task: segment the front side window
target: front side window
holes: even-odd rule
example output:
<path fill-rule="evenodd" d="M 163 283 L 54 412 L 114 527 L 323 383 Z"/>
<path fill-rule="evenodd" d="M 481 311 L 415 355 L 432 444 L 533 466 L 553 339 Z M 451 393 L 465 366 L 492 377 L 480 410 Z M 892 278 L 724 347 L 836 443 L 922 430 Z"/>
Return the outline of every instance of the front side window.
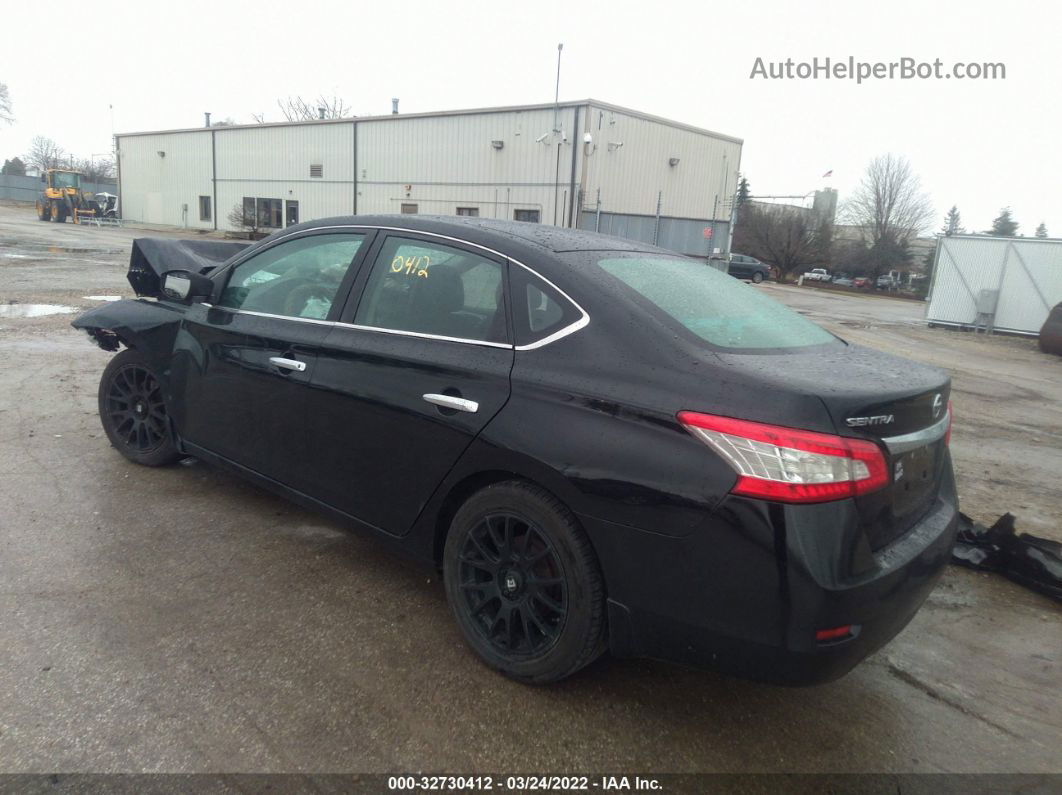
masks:
<path fill-rule="evenodd" d="M 688 331 L 714 346 L 725 349 L 779 349 L 804 347 L 838 342 L 835 337 L 802 316 L 747 285 L 693 259 L 637 255 L 628 257 L 614 256 L 597 259 L 597 265 L 606 273 L 649 302 Z"/>
<path fill-rule="evenodd" d="M 503 288 L 503 270 L 499 263 L 465 250 L 409 238 L 388 237 L 375 262 L 353 322 L 358 325 L 468 340 L 504 343 L 507 337 Z"/>
<path fill-rule="evenodd" d="M 295 318 L 322 319 L 327 317 L 336 299 L 342 281 L 364 239 L 364 234 L 326 234 L 301 238 L 276 245 L 239 264 L 232 270 L 218 305 L 223 307 Z"/>

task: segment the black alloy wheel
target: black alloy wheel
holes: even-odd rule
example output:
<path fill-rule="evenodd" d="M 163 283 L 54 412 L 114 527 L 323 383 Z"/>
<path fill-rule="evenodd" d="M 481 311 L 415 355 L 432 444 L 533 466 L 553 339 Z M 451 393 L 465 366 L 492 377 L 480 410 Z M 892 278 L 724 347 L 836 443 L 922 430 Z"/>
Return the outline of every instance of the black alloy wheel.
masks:
<path fill-rule="evenodd" d="M 492 513 L 483 518 L 466 536 L 460 559 L 460 587 L 468 613 L 481 636 L 500 653 L 508 655 L 535 655 L 543 653 L 555 644 L 564 626 L 568 610 L 567 590 L 560 563 L 553 545 L 537 526 L 522 517 L 505 513 Z"/>
<path fill-rule="evenodd" d="M 603 653 L 608 643 L 604 584 L 598 561 L 588 538 L 573 513 L 551 493 L 526 481 L 506 481 L 487 486 L 467 499 L 452 519 L 443 554 L 443 571 L 448 601 L 465 641 L 488 666 L 525 683 L 545 683 L 560 680 L 583 668 Z"/>
<path fill-rule="evenodd" d="M 166 410 L 159 382 L 148 364 L 138 352 L 128 349 L 115 356 L 105 370 L 101 380 L 98 398 L 101 421 L 105 431 L 113 446 L 126 457 L 138 463 L 156 467 L 180 459 L 170 432 Z"/>
<path fill-rule="evenodd" d="M 130 365 L 121 369 L 111 381 L 107 401 L 108 421 L 125 444 L 140 453 L 150 452 L 158 447 L 166 437 L 165 420 L 165 409 L 161 396 L 161 390 L 157 381 L 149 371 L 136 365 Z"/>

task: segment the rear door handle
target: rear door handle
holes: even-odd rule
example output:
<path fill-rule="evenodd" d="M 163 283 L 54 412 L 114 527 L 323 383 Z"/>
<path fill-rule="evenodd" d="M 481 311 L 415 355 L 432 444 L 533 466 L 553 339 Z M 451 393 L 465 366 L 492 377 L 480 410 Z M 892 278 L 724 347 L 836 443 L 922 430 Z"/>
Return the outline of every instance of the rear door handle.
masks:
<path fill-rule="evenodd" d="M 306 363 L 297 360 L 280 357 L 270 357 L 268 362 L 278 368 L 302 372 L 306 370 Z"/>
<path fill-rule="evenodd" d="M 458 397 L 443 394 L 427 393 L 422 396 L 424 400 L 435 405 L 442 407 L 470 413 L 477 413 L 479 405 L 477 402 Z"/>

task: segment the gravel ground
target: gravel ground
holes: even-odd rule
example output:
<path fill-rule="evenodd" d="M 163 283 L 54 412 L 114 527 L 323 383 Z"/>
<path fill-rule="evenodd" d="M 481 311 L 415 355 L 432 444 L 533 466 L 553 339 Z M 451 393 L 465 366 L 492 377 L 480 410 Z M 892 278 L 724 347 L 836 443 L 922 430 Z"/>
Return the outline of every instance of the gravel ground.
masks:
<path fill-rule="evenodd" d="M 437 577 L 394 558 L 381 545 L 194 461 L 159 471 L 132 466 L 109 448 L 96 418 L 96 383 L 108 357 L 68 326 L 71 314 L 0 320 L 0 772 L 444 771 L 457 772 L 1062 772 L 1061 634 L 1059 605 L 999 578 L 952 568 L 917 617 L 895 641 L 839 682 L 811 689 L 781 689 L 653 662 L 604 659 L 567 682 L 542 690 L 516 685 L 482 668 L 461 644 Z M 1062 360 L 1040 355 L 1031 341 L 926 329 L 917 303 L 765 284 L 762 289 L 849 339 L 947 368 L 954 378 L 955 425 L 953 448 L 964 510 L 985 521 L 1012 510 L 1022 530 L 1061 539 Z M 0 206 L 0 305 L 59 304 L 81 309 L 96 304 L 85 296 L 130 295 L 124 276 L 131 238 L 171 233 L 54 226 L 37 222 L 30 207 Z"/>

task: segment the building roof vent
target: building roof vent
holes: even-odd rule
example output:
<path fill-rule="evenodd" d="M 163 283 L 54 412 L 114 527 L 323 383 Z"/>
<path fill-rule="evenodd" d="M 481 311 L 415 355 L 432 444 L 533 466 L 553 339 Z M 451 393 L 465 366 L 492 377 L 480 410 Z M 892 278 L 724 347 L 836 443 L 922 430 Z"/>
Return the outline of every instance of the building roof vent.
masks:
<path fill-rule="evenodd" d="M 323 178 L 323 165 L 319 164 L 310 164 L 310 178 Z"/>

